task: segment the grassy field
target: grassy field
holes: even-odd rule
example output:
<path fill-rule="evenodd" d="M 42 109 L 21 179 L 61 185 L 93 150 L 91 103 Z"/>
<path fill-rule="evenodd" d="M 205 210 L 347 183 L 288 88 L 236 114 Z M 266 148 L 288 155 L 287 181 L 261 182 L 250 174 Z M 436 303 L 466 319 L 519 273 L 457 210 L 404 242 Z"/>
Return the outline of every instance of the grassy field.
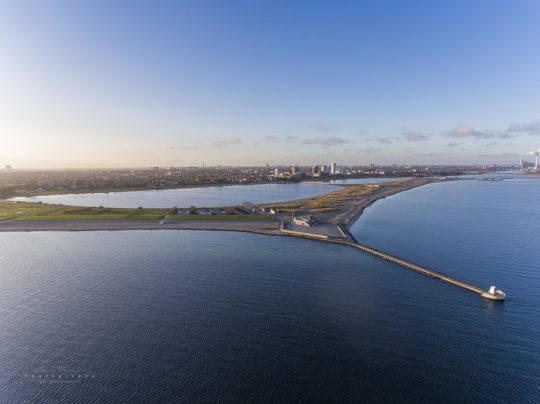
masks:
<path fill-rule="evenodd" d="M 12 219 L 21 217 L 26 216 L 39 216 L 53 213 L 66 208 L 56 205 L 52 205 L 28 203 L 0 202 L 0 220 Z"/>
<path fill-rule="evenodd" d="M 19 202 L 0 202 L 0 220 L 5 220 L 9 219 L 18 220 L 113 220 L 162 219 L 167 213 L 169 209 L 131 209 L 109 208 L 98 208 L 69 206 Z"/>
<path fill-rule="evenodd" d="M 170 209 L 135 209 L 92 207 L 83 207 L 56 205 L 22 202 L 12 202 L 0 201 L 0 221 L 5 220 L 74 220 L 159 220 L 164 218 L 170 211 Z M 169 219 L 180 220 L 272 220 L 274 217 L 253 215 L 176 215 L 168 217 Z"/>

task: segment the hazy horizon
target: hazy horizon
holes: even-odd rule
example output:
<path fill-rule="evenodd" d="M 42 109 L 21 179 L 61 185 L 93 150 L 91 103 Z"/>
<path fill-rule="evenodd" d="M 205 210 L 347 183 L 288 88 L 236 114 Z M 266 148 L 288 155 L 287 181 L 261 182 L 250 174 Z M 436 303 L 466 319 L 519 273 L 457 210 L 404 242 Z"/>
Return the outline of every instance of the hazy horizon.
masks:
<path fill-rule="evenodd" d="M 262 164 L 244 165 L 240 164 L 236 165 L 231 164 L 225 165 L 178 165 L 132 166 L 107 166 L 69 167 L 63 166 L 42 168 L 36 167 L 17 168 L 8 164 L 10 167 L 8 172 L 21 171 L 76 171 L 107 170 L 151 170 L 155 168 L 165 169 L 171 167 L 180 169 L 197 168 L 201 169 L 206 168 L 210 169 L 217 168 L 266 168 L 266 164 Z M 336 162 L 337 167 L 364 167 L 368 168 L 372 165 L 376 167 L 423 167 L 482 167 L 486 164 L 443 164 L 439 165 L 435 164 L 373 164 L 339 164 Z M 325 165 L 332 162 L 324 162 L 320 163 L 312 164 L 281 163 L 268 165 L 273 168 L 281 168 L 286 169 L 295 166 L 303 168 L 310 168 L 317 166 Z M 502 166 L 517 165 L 515 164 L 499 164 Z M 4 167 L 0 167 L 0 171 L 4 171 Z"/>
<path fill-rule="evenodd" d="M 8 164 L 17 169 L 76 168 L 225 165 L 254 166 L 285 164 L 309 165 L 334 161 L 341 165 L 516 164 L 524 153 L 540 148 L 540 55 L 535 51 L 539 30 L 540 3 L 534 1 L 498 2 L 476 1 L 439 3 L 412 1 L 400 6 L 390 1 L 289 2 L 207 1 L 188 2 L 102 1 L 87 2 L 57 1 L 0 2 L 0 48 L 4 56 L 0 68 L 0 169 Z"/>

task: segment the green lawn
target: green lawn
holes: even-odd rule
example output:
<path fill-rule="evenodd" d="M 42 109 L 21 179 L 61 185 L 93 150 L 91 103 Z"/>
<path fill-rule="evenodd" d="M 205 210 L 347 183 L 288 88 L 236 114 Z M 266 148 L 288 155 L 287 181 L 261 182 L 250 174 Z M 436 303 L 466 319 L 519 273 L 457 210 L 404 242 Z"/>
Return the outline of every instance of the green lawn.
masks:
<path fill-rule="evenodd" d="M 14 202 L 0 201 L 0 221 L 9 219 L 18 220 L 51 220 L 55 221 L 60 220 L 157 220 L 162 219 L 169 213 L 170 209 L 135 209 L 67 206 L 22 202 Z M 168 219 L 175 220 L 273 220 L 273 216 L 243 215 L 171 215 Z"/>
<path fill-rule="evenodd" d="M 34 216 L 39 216 L 56 212 L 66 208 L 56 205 L 50 205 L 44 204 L 30 203 L 0 202 L 0 220 L 12 219 L 29 215 Z"/>
<path fill-rule="evenodd" d="M 0 220 L 12 219 L 19 220 L 117 220 L 162 219 L 167 213 L 169 209 L 132 209 L 110 208 L 94 208 L 54 205 L 20 202 L 0 202 Z"/>

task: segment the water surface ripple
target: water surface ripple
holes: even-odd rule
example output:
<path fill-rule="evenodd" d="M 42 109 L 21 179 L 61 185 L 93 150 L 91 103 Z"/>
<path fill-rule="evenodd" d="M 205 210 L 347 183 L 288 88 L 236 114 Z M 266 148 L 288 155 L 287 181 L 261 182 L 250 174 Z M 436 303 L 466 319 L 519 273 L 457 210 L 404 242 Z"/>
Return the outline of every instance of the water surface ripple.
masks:
<path fill-rule="evenodd" d="M 0 402 L 309 402 L 332 403 L 355 402 L 537 402 L 540 395 L 539 238 L 538 234 L 540 191 L 537 182 L 520 180 L 497 182 L 462 182 L 430 185 L 387 198 L 370 207 L 352 230 L 361 241 L 484 287 L 494 281 L 510 295 L 504 304 L 494 304 L 473 294 L 417 274 L 346 247 L 314 241 L 236 233 L 175 231 L 1 233 L 0 245 Z"/>

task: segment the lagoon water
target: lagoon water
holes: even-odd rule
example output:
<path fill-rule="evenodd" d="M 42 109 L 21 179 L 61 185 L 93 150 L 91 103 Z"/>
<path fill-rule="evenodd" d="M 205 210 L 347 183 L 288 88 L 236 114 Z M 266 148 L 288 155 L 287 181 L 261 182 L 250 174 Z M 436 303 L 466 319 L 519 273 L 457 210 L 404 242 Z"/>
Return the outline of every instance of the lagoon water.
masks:
<path fill-rule="evenodd" d="M 429 185 L 389 197 L 369 207 L 352 230 L 359 240 L 485 288 L 494 282 L 509 294 L 503 304 L 483 300 L 476 295 L 417 274 L 346 247 L 307 240 L 235 233 L 175 231 L 57 233 L 0 233 L 0 402 L 324 402 L 538 402 L 540 395 L 540 234 L 540 181 L 519 179 L 496 182 L 466 181 Z"/>
<path fill-rule="evenodd" d="M 261 203 L 280 202 L 311 197 L 340 189 L 336 186 L 324 183 L 307 183 L 238 185 L 215 187 L 173 189 L 153 191 L 138 191 L 80 194 L 71 194 L 13 198 L 13 200 L 22 201 L 51 203 L 81 206 L 102 206 L 120 208 L 136 208 L 140 206 L 147 208 L 194 207 L 217 207 L 235 205 L 244 202 Z"/>
<path fill-rule="evenodd" d="M 337 180 L 332 180 L 327 183 L 321 182 L 308 182 L 285 184 L 262 184 L 196 188 L 173 189 L 154 191 L 138 191 L 82 194 L 74 194 L 52 195 L 32 197 L 17 197 L 12 200 L 20 201 L 52 203 L 68 205 L 85 206 L 101 206 L 121 208 L 136 208 L 140 206 L 147 208 L 194 207 L 215 207 L 239 204 L 243 202 L 262 203 L 280 202 L 305 198 L 319 195 L 339 189 L 336 185 L 348 184 L 360 184 L 403 180 L 403 178 L 382 178 L 368 178 Z"/>

